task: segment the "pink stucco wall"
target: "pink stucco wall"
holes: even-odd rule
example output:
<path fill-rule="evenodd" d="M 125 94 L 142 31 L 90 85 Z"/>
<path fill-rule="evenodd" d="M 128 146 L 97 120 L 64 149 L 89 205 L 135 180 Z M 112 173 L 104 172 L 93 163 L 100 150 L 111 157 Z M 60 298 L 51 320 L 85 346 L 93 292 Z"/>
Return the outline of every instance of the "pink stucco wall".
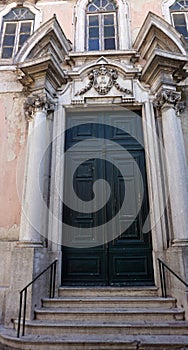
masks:
<path fill-rule="evenodd" d="M 0 237 L 3 238 L 17 239 L 20 220 L 20 214 L 21 208 L 20 199 L 18 193 L 18 188 L 20 190 L 22 186 L 24 170 L 23 153 L 25 146 L 25 122 L 23 119 L 21 112 L 19 98 L 14 97 L 13 100 L 9 94 L 0 98 L 0 156 L 0 167 L 1 171 L 0 186 Z M 17 174 L 18 176 L 18 186 L 17 183 Z M 18 162 L 19 164 L 19 169 L 18 168 Z M 22 171 L 20 172 L 21 167 Z"/>
<path fill-rule="evenodd" d="M 73 19 L 74 5 L 74 1 L 67 1 L 67 2 L 59 4 L 55 4 L 47 6 L 41 6 L 39 2 L 37 6 L 41 9 L 42 13 L 43 22 L 45 22 L 51 18 L 55 13 L 57 18 L 57 19 L 61 26 L 68 40 L 69 39 L 73 44 Z"/>

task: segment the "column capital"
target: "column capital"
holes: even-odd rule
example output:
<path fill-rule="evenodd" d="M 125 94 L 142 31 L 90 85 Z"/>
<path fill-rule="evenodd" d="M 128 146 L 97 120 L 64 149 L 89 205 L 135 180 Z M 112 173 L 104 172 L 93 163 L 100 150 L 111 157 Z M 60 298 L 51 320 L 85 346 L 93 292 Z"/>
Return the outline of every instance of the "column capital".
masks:
<path fill-rule="evenodd" d="M 153 102 L 155 107 L 155 108 L 160 109 L 166 104 L 170 106 L 175 108 L 176 104 L 181 100 L 181 92 L 178 92 L 174 90 L 168 89 L 163 88 L 160 92 L 157 93 Z"/>
<path fill-rule="evenodd" d="M 41 111 L 45 112 L 46 114 L 46 115 L 54 110 L 55 106 L 55 102 L 51 99 L 45 94 L 41 94 L 33 93 L 32 95 L 28 96 L 24 104 L 24 110 L 25 116 L 28 121 L 32 121 L 33 120 L 36 113 L 36 112 Z"/>

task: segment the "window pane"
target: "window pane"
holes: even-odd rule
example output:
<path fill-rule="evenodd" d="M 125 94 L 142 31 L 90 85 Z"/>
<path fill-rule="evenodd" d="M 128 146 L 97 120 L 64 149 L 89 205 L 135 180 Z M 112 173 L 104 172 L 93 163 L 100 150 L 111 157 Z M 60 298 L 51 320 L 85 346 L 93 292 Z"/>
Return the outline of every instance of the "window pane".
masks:
<path fill-rule="evenodd" d="M 170 10 L 174 10 L 172 11 L 178 10 L 182 10 L 188 8 L 188 1 L 182 0 L 178 0 L 180 1 L 176 1 L 170 8 Z"/>
<path fill-rule="evenodd" d="M 94 6 L 92 5 L 90 5 L 89 4 L 88 9 L 89 12 L 93 12 L 97 11 L 97 8 Z"/>
<path fill-rule="evenodd" d="M 27 8 L 21 7 L 23 8 L 19 7 L 16 7 L 18 8 L 13 8 L 8 14 L 3 17 L 4 20 L 23 20 L 25 19 L 30 20 L 28 19 L 34 20 L 34 16 L 35 17 L 33 13 Z"/>
<path fill-rule="evenodd" d="M 173 14 L 174 23 L 175 27 L 177 25 L 184 25 L 186 26 L 185 16 L 182 12 L 182 14 Z"/>
<path fill-rule="evenodd" d="M 99 25 L 99 21 L 98 16 L 89 16 L 89 24 L 90 28 L 92 26 L 98 26 Z"/>
<path fill-rule="evenodd" d="M 16 23 L 7 23 L 6 26 L 5 33 L 8 34 L 15 34 L 16 28 Z"/>
<path fill-rule="evenodd" d="M 188 34 L 187 30 L 185 26 L 175 26 L 176 30 L 181 34 L 184 36 L 187 36 Z"/>
<path fill-rule="evenodd" d="M 107 0 L 102 0 L 102 5 L 103 7 L 106 6 L 107 2 Z"/>
<path fill-rule="evenodd" d="M 95 50 L 93 51 L 98 50 L 99 50 L 99 40 L 97 39 L 89 39 L 89 49 L 90 51 Z"/>
<path fill-rule="evenodd" d="M 14 46 L 15 36 L 13 35 L 5 35 L 4 38 L 3 42 L 3 46 Z"/>
<path fill-rule="evenodd" d="M 110 14 L 111 15 L 104 15 L 104 25 L 109 25 L 114 24 L 114 15 Z"/>
<path fill-rule="evenodd" d="M 30 34 L 31 30 L 31 22 L 25 22 L 27 23 L 23 23 L 21 24 L 20 33 L 26 33 Z"/>
<path fill-rule="evenodd" d="M 115 39 L 113 38 L 109 38 L 111 39 L 105 39 L 104 42 L 104 49 L 106 50 L 111 49 L 115 49 Z"/>
<path fill-rule="evenodd" d="M 115 35 L 115 31 L 114 27 L 110 26 L 106 26 L 108 27 L 104 27 L 104 36 L 107 37 L 114 37 Z"/>
<path fill-rule="evenodd" d="M 99 8 L 100 6 L 100 0 L 94 0 L 93 2 L 95 6 Z"/>
<path fill-rule="evenodd" d="M 110 11 L 114 10 L 114 6 L 115 5 L 109 4 L 106 6 L 106 10 Z"/>
<path fill-rule="evenodd" d="M 22 34 L 24 35 L 20 35 L 19 42 L 19 46 L 22 46 L 24 43 L 29 37 L 29 35 L 27 34 Z"/>
<path fill-rule="evenodd" d="M 2 54 L 2 58 L 11 58 L 12 57 L 13 47 L 9 48 L 3 48 Z"/>
<path fill-rule="evenodd" d="M 91 27 L 93 28 L 89 28 L 89 38 L 98 38 L 99 36 L 99 28 L 97 27 Z"/>

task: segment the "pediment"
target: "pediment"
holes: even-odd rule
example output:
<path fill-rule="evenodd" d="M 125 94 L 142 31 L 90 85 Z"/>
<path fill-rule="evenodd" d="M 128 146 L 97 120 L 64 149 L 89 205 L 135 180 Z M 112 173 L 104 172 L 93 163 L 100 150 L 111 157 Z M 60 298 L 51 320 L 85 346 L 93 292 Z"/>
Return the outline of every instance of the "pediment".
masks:
<path fill-rule="evenodd" d="M 130 66 L 130 58 L 128 54 L 128 57 L 124 58 L 124 61 L 123 63 L 116 59 L 107 58 L 103 56 L 101 56 L 95 60 L 91 60 L 87 63 L 84 62 L 83 64 L 79 66 L 75 65 L 73 69 L 74 70 L 69 71 L 68 74 L 72 79 L 79 76 L 82 79 L 89 74 L 91 70 L 101 67 L 102 65 L 107 67 L 113 69 L 117 70 L 121 75 L 132 76 L 139 74 L 139 68 L 132 65 L 132 63 Z M 125 61 L 128 61 L 126 65 Z"/>
<path fill-rule="evenodd" d="M 134 101 L 135 98 L 133 88 L 133 81 L 135 77 L 140 73 L 139 69 L 132 66 L 132 68 L 124 65 L 117 61 L 105 58 L 102 56 L 94 61 L 77 69 L 68 72 L 69 77 L 72 81 L 72 104 L 78 104 L 86 102 L 90 103 L 94 101 L 97 103 L 98 99 L 101 101 L 113 100 L 118 100 L 118 102 L 127 101 Z"/>
<path fill-rule="evenodd" d="M 186 55 L 186 42 L 182 36 L 177 32 L 173 26 L 168 23 L 163 19 L 153 13 L 149 12 L 142 26 L 134 43 L 133 47 L 140 52 L 142 58 L 146 60 L 150 57 L 154 49 L 159 49 L 168 52 Z"/>

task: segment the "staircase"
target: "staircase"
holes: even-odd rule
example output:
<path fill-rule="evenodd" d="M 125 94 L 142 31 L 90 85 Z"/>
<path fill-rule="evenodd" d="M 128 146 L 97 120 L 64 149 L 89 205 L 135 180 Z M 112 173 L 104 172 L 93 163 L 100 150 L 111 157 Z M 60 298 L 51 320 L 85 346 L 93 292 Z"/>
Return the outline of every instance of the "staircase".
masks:
<path fill-rule="evenodd" d="M 175 349 L 183 350 L 188 349 L 188 323 L 184 319 L 184 310 L 176 307 L 176 300 L 173 298 L 159 298 L 156 287 L 138 288 L 121 288 L 105 287 L 73 288 L 65 287 L 59 289 L 59 294 L 57 298 L 53 299 L 42 299 L 42 307 L 35 310 L 35 320 L 26 322 L 26 335 L 17 340 L 15 330 L 0 330 L 0 350 L 14 350 L 18 349 L 53 350 L 98 350 L 102 349 L 109 350 L 124 350 L 141 349 L 155 350 L 160 349 L 164 350 Z"/>

